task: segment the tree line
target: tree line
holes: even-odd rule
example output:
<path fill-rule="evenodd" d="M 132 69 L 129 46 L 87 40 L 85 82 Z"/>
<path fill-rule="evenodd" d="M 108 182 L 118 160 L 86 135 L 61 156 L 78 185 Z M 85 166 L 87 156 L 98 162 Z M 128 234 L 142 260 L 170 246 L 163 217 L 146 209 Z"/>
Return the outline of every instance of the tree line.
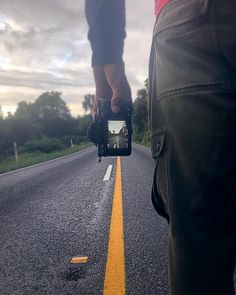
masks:
<path fill-rule="evenodd" d="M 133 129 L 133 140 L 148 145 L 150 141 L 150 140 L 148 125 L 148 80 L 147 78 L 144 83 L 144 88 L 138 90 L 136 98 L 133 104 L 132 127 Z"/>
<path fill-rule="evenodd" d="M 72 140 L 75 145 L 87 140 L 87 129 L 92 121 L 92 115 L 88 114 L 81 117 L 73 118 L 69 109 L 62 97 L 62 92 L 54 91 L 42 93 L 34 102 L 30 103 L 23 101 L 19 102 L 15 114 L 9 113 L 5 119 L 0 109 L 0 159 L 13 153 L 13 143 L 16 142 L 19 148 L 20 152 L 49 152 L 53 150 L 62 149 L 70 145 Z M 146 79 L 145 87 L 137 91 L 137 96 L 133 104 L 133 114 L 132 118 L 133 140 L 147 144 L 149 142 L 148 123 L 148 97 L 147 93 L 148 83 Z M 93 95 L 88 94 L 84 96 L 82 105 L 86 113 L 91 109 L 93 99 Z"/>
<path fill-rule="evenodd" d="M 87 140 L 87 127 L 92 121 L 92 117 L 90 114 L 82 117 L 73 118 L 68 107 L 61 97 L 63 92 L 54 91 L 42 93 L 33 103 L 28 103 L 24 101 L 18 103 L 16 111 L 14 114 L 8 113 L 8 115 L 5 119 L 0 111 L 0 156 L 6 156 L 12 153 L 12 147 L 14 142 L 16 142 L 21 152 L 49 152 L 53 150 L 62 149 L 71 144 L 71 140 L 76 144 L 81 142 Z M 91 102 L 93 98 L 86 94 L 84 102 L 85 102 L 84 109 L 88 109 L 86 102 L 89 98 Z"/>

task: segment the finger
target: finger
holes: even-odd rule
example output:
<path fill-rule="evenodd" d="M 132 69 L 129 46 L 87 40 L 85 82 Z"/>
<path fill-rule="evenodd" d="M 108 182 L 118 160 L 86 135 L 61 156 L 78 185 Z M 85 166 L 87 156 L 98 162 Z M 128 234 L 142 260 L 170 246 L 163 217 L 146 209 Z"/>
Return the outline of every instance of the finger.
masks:
<path fill-rule="evenodd" d="M 92 110 L 92 114 L 94 117 L 97 113 L 97 97 L 95 96 L 93 100 Z"/>
<path fill-rule="evenodd" d="M 120 99 L 116 97 L 113 97 L 111 101 L 111 108 L 112 112 L 117 113 L 120 111 Z"/>

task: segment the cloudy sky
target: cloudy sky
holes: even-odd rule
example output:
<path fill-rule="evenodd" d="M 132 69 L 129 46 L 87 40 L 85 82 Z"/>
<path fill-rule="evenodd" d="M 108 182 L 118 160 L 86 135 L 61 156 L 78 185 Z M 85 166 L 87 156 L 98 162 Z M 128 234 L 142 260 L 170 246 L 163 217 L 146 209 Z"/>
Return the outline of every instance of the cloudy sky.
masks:
<path fill-rule="evenodd" d="M 94 86 L 90 62 L 91 51 L 87 38 L 87 25 L 84 14 L 84 0 L 0 0 L 0 104 L 5 115 L 9 111 L 14 112 L 18 102 L 24 100 L 28 102 L 33 101 L 44 91 L 63 91 L 62 97 L 69 106 L 73 116 L 83 114 L 81 103 L 85 94 L 94 92 Z M 131 85 L 134 98 L 138 88 L 143 88 L 143 83 L 147 76 L 149 52 L 151 41 L 151 34 L 154 21 L 153 0 L 127 0 L 127 35 L 124 58 L 126 63 L 127 76 Z"/>

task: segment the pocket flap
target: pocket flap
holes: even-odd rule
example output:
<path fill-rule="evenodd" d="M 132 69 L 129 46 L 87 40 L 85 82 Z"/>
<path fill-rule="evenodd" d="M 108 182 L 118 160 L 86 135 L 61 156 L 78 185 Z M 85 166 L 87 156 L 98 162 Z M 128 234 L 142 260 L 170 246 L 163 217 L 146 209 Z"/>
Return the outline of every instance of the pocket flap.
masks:
<path fill-rule="evenodd" d="M 200 17 L 206 13 L 208 8 L 209 0 L 177 0 L 175 1 L 171 1 L 164 7 L 159 16 L 156 23 L 155 27 L 156 29 L 154 35 L 159 32 L 163 30 L 183 24 L 194 20 Z"/>
<path fill-rule="evenodd" d="M 160 156 L 160 155 L 162 151 L 164 146 L 165 136 L 165 131 L 163 130 L 159 130 L 161 131 L 154 132 L 151 139 L 151 145 L 152 157 L 154 158 Z"/>

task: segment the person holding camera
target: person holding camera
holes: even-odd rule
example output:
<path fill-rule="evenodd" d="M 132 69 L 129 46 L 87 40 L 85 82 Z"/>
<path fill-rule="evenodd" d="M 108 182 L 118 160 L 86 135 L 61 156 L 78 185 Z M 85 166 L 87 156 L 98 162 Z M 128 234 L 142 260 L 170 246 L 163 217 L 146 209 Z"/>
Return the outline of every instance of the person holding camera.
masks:
<path fill-rule="evenodd" d="M 156 21 L 154 29 L 149 68 L 149 119 L 152 155 L 156 162 L 156 167 L 153 180 L 152 199 L 155 210 L 169 222 L 169 289 L 171 295 L 234 295 L 234 283 L 233 278 L 235 266 L 236 234 L 236 155 L 235 151 L 236 141 L 236 38 L 236 2 L 232 0 L 156 0 Z M 86 14 L 89 26 L 89 38 L 92 49 L 92 63 L 96 88 L 96 97 L 111 98 L 111 107 L 113 112 L 118 112 L 123 103 L 131 100 L 131 91 L 125 73 L 124 63 L 122 58 L 125 34 L 125 0 L 86 0 Z M 93 111 L 96 112 L 96 98 Z"/>

